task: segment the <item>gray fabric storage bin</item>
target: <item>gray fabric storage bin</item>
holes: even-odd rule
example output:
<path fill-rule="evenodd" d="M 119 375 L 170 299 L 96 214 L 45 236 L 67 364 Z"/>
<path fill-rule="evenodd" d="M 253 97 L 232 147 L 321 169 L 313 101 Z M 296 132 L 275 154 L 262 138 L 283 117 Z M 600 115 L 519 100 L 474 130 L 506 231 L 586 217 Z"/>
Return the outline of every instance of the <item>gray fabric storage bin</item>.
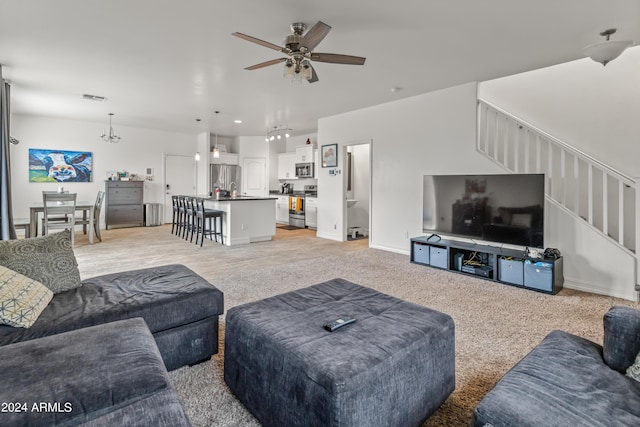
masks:
<path fill-rule="evenodd" d="M 430 265 L 441 268 L 446 269 L 448 268 L 448 261 L 447 263 L 448 256 L 448 252 L 447 248 L 431 246 L 430 251 Z"/>
<path fill-rule="evenodd" d="M 501 258 L 499 260 L 498 280 L 519 286 L 523 286 L 524 282 L 524 264 L 523 260 L 511 259 L 512 260 Z"/>
<path fill-rule="evenodd" d="M 524 286 L 530 288 L 550 292 L 553 290 L 553 263 L 545 262 L 530 263 L 524 263 Z"/>
<path fill-rule="evenodd" d="M 323 283 L 266 299 L 230 308 L 226 317 L 224 364 L 224 379 L 234 394 L 265 427 L 351 427 L 362 426 L 417 427 L 445 401 L 455 387 L 455 360 L 454 323 L 450 316 L 341 279 L 334 279 Z M 326 331 L 321 325 L 346 315 L 356 318 L 356 322 L 332 332 Z"/>
<path fill-rule="evenodd" d="M 429 264 L 430 260 L 430 246 L 419 242 L 413 242 L 413 253 L 414 257 L 413 261 L 419 263 L 425 264 Z"/>

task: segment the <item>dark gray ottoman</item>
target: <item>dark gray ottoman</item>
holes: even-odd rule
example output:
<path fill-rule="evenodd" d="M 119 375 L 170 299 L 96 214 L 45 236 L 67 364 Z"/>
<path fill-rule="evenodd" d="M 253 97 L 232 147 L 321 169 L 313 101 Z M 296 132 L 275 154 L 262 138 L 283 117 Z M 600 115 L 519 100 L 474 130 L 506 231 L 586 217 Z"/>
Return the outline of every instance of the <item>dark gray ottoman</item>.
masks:
<path fill-rule="evenodd" d="M 455 387 L 454 322 L 448 315 L 360 286 L 342 279 L 335 279 L 318 285 L 229 309 L 226 318 L 224 377 L 231 390 L 264 426 L 403 426 L 418 426 L 445 401 Z M 358 321 L 333 332 L 324 331 L 322 325 L 343 315 L 355 317 Z"/>

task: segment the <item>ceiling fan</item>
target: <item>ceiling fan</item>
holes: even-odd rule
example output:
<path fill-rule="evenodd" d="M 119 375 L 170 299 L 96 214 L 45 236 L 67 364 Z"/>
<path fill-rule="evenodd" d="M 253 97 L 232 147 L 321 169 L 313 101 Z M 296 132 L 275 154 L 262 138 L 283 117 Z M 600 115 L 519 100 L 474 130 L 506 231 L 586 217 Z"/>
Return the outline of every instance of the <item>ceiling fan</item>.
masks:
<path fill-rule="evenodd" d="M 292 33 L 285 38 L 282 46 L 277 45 L 236 31 L 232 35 L 268 48 L 282 52 L 288 56 L 256 64 L 245 68 L 247 70 L 254 70 L 285 62 L 285 76 L 294 79 L 304 78 L 310 83 L 318 81 L 318 77 L 310 61 L 354 65 L 363 65 L 366 59 L 362 57 L 329 53 L 316 53 L 312 50 L 324 39 L 332 27 L 319 21 L 305 33 L 306 23 L 294 23 L 290 26 Z"/>

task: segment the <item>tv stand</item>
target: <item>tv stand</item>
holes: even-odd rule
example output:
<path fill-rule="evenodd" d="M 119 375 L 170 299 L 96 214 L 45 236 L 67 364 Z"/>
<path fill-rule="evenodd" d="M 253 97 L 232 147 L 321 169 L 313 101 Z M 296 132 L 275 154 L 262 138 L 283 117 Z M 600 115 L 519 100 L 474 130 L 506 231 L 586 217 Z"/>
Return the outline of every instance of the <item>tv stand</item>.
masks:
<path fill-rule="evenodd" d="M 527 257 L 525 250 L 518 250 L 483 244 L 479 244 L 445 239 L 434 241 L 427 236 L 411 238 L 411 254 L 410 259 L 412 263 L 443 269 L 461 274 L 470 275 L 501 283 L 551 294 L 555 294 L 563 288 L 563 258 L 552 259 Z"/>

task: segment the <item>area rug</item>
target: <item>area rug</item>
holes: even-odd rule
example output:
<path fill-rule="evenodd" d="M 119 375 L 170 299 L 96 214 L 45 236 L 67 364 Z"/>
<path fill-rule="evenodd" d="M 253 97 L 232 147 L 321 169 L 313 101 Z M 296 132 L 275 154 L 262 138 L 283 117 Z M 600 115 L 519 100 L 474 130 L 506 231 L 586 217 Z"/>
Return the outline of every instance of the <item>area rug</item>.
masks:
<path fill-rule="evenodd" d="M 302 229 L 302 227 L 298 227 L 286 225 L 278 225 L 277 228 L 283 230 L 298 230 Z"/>
<path fill-rule="evenodd" d="M 209 280 L 224 293 L 226 308 L 308 286 L 338 277 L 447 313 L 453 317 L 456 329 L 456 389 L 446 402 L 425 422 L 424 426 L 468 426 L 473 408 L 506 372 L 554 329 L 561 329 L 602 343 L 602 316 L 613 305 L 639 306 L 635 303 L 566 289 L 554 296 L 410 263 L 407 256 L 367 248 L 347 256 L 330 256 L 251 271 L 246 271 Z M 170 373 L 171 380 L 194 426 L 259 426 L 258 422 L 235 398 L 223 382 L 224 321 L 221 321 L 220 353 L 207 362 L 191 367 L 185 367 Z"/>

